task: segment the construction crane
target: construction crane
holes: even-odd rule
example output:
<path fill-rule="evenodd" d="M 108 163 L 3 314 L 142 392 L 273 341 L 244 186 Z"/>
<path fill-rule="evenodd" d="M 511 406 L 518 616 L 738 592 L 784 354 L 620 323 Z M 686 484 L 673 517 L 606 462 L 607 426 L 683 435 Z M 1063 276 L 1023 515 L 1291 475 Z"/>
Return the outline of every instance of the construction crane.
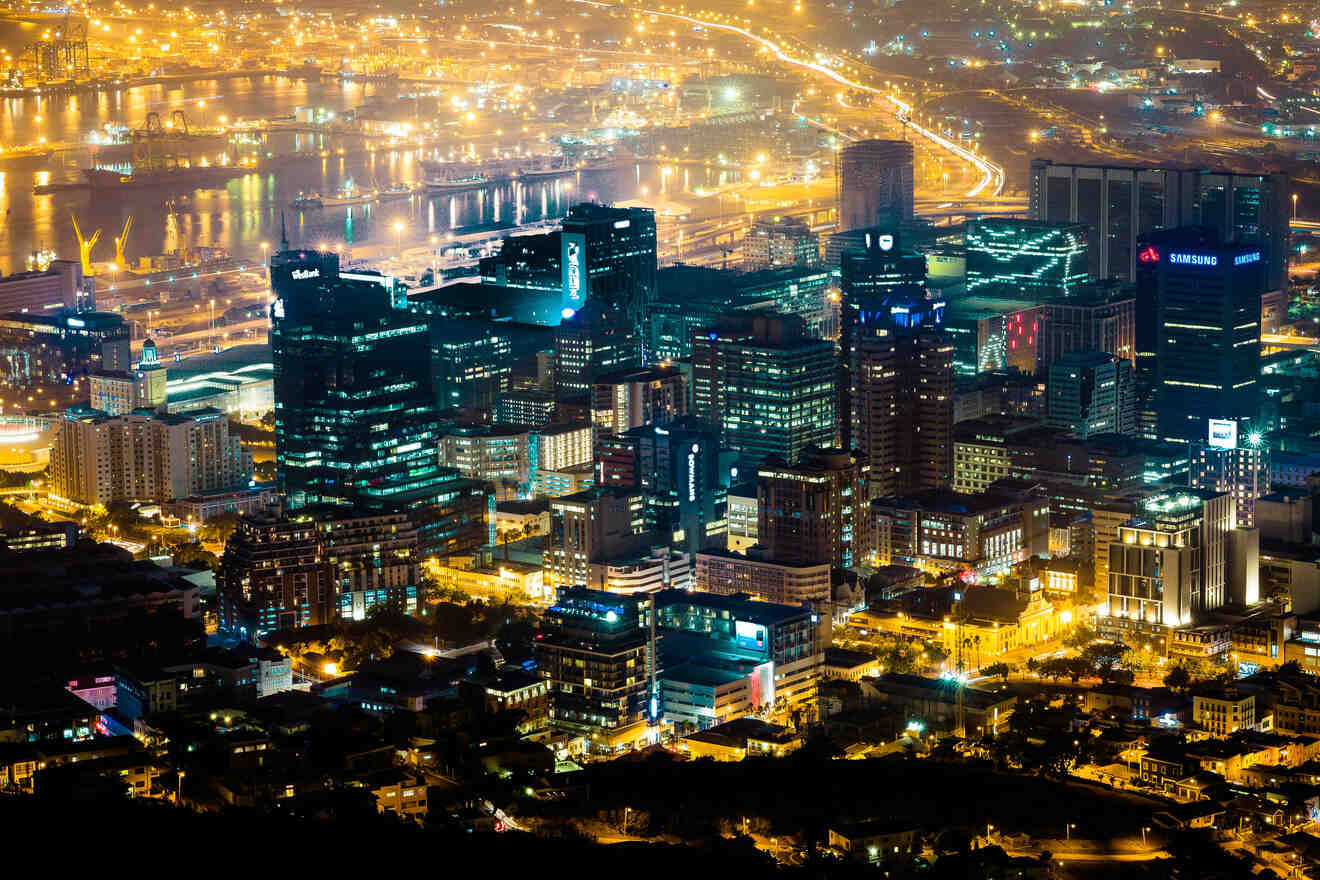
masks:
<path fill-rule="evenodd" d="M 114 239 L 115 247 L 115 263 L 120 271 L 127 271 L 130 267 L 125 255 L 125 248 L 127 239 L 133 224 L 133 215 L 129 215 L 124 222 L 120 236 L 118 236 Z"/>
<path fill-rule="evenodd" d="M 74 230 L 78 243 L 82 270 L 84 277 L 89 277 L 95 274 L 91 258 L 91 251 L 99 240 L 102 230 L 98 228 L 89 238 L 84 238 L 75 215 L 71 215 Z"/>

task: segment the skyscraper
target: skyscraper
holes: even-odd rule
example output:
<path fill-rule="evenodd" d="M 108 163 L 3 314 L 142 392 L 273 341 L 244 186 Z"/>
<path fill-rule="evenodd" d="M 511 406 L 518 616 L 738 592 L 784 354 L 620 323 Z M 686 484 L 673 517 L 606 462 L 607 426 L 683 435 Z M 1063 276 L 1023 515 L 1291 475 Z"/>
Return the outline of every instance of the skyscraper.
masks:
<path fill-rule="evenodd" d="M 406 302 L 382 276 L 341 277 L 335 254 L 284 250 L 271 257 L 272 285 L 277 298 L 272 308 L 271 344 L 274 368 L 276 455 L 277 469 L 290 509 L 321 503 L 370 510 L 401 507 L 425 514 L 422 538 L 425 552 L 453 552 L 485 542 L 486 491 L 482 484 L 460 478 L 455 470 L 440 467 L 437 458 L 439 424 L 431 361 L 430 329 L 426 318 L 402 309 Z"/>
<path fill-rule="evenodd" d="M 555 330 L 553 355 L 555 389 L 559 399 L 589 396 L 593 384 L 599 376 L 641 366 L 641 340 L 633 323 L 622 310 L 594 301 L 566 317 Z"/>
<path fill-rule="evenodd" d="M 1260 308 L 1262 288 L 1262 250 L 1252 245 L 1233 245 L 1186 250 L 1152 251 L 1151 257 L 1157 264 L 1157 309 L 1159 328 L 1157 361 L 1159 429 L 1162 438 L 1196 441 L 1206 438 L 1210 419 L 1250 420 L 1258 416 L 1260 360 Z"/>
<path fill-rule="evenodd" d="M 1248 427 L 1226 420 L 1211 422 L 1206 442 L 1191 443 L 1188 469 L 1189 485 L 1194 488 L 1230 494 L 1234 499 L 1237 525 L 1245 527 L 1256 527 L 1256 500 L 1270 492 L 1270 449 L 1263 436 Z"/>
<path fill-rule="evenodd" d="M 807 338 L 802 320 L 791 316 L 745 312 L 722 316 L 713 329 L 693 336 L 693 413 L 704 421 L 719 426 L 725 444 L 739 453 L 739 467 L 746 471 L 756 467 L 769 455 L 778 455 L 786 461 L 795 461 L 808 447 L 832 445 L 835 434 L 835 396 L 836 364 L 834 346 L 830 341 Z"/>
<path fill-rule="evenodd" d="M 871 509 L 868 496 L 869 466 L 863 455 L 832 449 L 810 449 L 792 466 L 777 458 L 768 459 L 758 470 L 758 539 L 769 558 L 776 562 L 816 564 L 827 563 L 834 567 L 846 568 L 862 564 L 872 548 Z"/>
<path fill-rule="evenodd" d="M 900 293 L 890 296 L 871 323 L 859 325 L 853 356 L 856 364 L 851 408 L 852 436 L 858 450 L 866 456 L 871 469 L 867 499 L 925 489 L 948 488 L 952 478 L 953 450 L 952 435 L 954 404 L 954 345 L 942 326 L 943 303 Z"/>
<path fill-rule="evenodd" d="M 1135 394 L 1132 362 L 1105 352 L 1093 351 L 1071 352 L 1048 368 L 1048 424 L 1068 430 L 1081 439 L 1102 434 L 1135 434 Z"/>
<path fill-rule="evenodd" d="M 820 261 L 819 239 L 804 222 L 791 217 L 774 216 L 759 218 L 747 232 L 742 243 L 742 268 L 746 271 L 754 271 L 792 266 L 812 265 Z"/>
<path fill-rule="evenodd" d="M 1089 270 L 1094 277 L 1136 280 L 1141 243 L 1159 230 L 1200 224 L 1217 228 L 1224 241 L 1259 245 L 1265 265 L 1264 281 L 1267 291 L 1286 287 L 1286 254 L 1289 231 L 1290 182 L 1286 174 L 1252 175 L 1220 170 L 1054 164 L 1039 158 L 1031 163 L 1030 215 L 1034 220 L 1082 223 L 1088 227 Z"/>
<path fill-rule="evenodd" d="M 856 142 L 843 149 L 838 160 L 838 185 L 840 197 L 840 230 L 843 231 L 911 220 L 914 214 L 914 151 L 911 143 L 903 140 L 874 139 Z"/>
<path fill-rule="evenodd" d="M 1059 223 L 1002 218 L 982 218 L 966 223 L 966 285 L 969 293 L 1023 296 L 1043 300 L 1069 296 L 1088 279 L 1086 228 L 1079 224 Z"/>
<path fill-rule="evenodd" d="M 560 235 L 564 309 L 579 310 L 592 301 L 608 309 L 620 311 L 626 318 L 640 346 L 642 338 L 647 304 L 655 297 L 657 258 L 656 229 L 654 211 L 645 207 L 618 208 L 584 202 L 572 207 L 562 222 Z"/>

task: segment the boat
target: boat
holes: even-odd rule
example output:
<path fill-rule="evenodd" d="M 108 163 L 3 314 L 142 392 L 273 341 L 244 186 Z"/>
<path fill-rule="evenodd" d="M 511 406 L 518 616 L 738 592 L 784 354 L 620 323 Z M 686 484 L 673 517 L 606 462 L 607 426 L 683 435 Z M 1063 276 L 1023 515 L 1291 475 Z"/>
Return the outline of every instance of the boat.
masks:
<path fill-rule="evenodd" d="M 83 170 L 88 185 L 95 190 L 177 186 L 193 188 L 219 185 L 233 178 L 250 173 L 253 169 L 241 166 L 195 166 L 156 171 L 134 171 L 124 172 L 107 168 L 88 168 Z"/>
<path fill-rule="evenodd" d="M 300 209 L 347 206 L 372 203 L 380 200 L 380 193 L 374 190 L 368 191 L 362 191 L 358 189 L 351 179 L 347 179 L 337 195 L 328 196 L 317 193 L 300 194 L 290 205 L 295 209 Z"/>
<path fill-rule="evenodd" d="M 378 191 L 378 196 L 380 201 L 390 201 L 409 198 L 417 191 L 415 187 L 408 184 L 401 183 L 397 183 Z"/>
<path fill-rule="evenodd" d="M 442 178 L 425 180 L 423 184 L 425 190 L 429 192 L 453 192 L 476 188 L 490 184 L 491 179 L 482 174 L 473 175 L 459 178 Z"/>

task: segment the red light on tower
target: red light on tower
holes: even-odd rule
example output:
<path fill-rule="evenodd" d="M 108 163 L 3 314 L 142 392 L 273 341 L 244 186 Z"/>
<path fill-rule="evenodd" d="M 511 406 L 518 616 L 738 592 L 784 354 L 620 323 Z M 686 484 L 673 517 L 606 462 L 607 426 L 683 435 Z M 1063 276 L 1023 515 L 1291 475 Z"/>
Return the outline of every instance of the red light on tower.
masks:
<path fill-rule="evenodd" d="M 1159 251 L 1154 247 L 1150 245 L 1146 245 L 1141 248 L 1137 254 L 1139 262 L 1148 264 L 1157 263 L 1162 259 Z"/>

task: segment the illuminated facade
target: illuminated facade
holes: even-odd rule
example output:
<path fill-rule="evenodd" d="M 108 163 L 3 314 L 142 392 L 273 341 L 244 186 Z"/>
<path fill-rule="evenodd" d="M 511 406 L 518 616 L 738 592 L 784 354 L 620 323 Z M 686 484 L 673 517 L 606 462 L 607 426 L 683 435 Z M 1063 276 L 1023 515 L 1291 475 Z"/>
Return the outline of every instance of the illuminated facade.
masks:
<path fill-rule="evenodd" d="M 1199 441 L 1207 436 L 1210 420 L 1248 420 L 1258 416 L 1262 274 L 1262 251 L 1250 246 L 1221 246 L 1160 251 L 1153 256 L 1157 263 L 1157 312 L 1159 329 L 1156 371 L 1159 400 L 1159 431 L 1162 438 Z"/>
<path fill-rule="evenodd" d="M 721 318 L 716 327 L 693 338 L 693 412 L 698 418 L 720 427 L 724 442 L 739 453 L 739 468 L 751 470 L 772 454 L 794 462 L 808 447 L 832 445 L 835 436 L 836 372 L 835 348 L 832 342 L 807 338 L 801 319 L 788 316 L 741 313 Z"/>
<path fill-rule="evenodd" d="M 1166 652 L 1168 629 L 1192 624 L 1195 616 L 1221 607 L 1229 599 L 1230 556 L 1235 522 L 1234 501 L 1232 495 L 1184 488 L 1143 500 L 1137 515 L 1118 527 L 1117 539 L 1108 545 L 1108 596 L 1106 608 L 1099 618 L 1102 633 L 1121 639 L 1127 644 L 1145 643 Z"/>
<path fill-rule="evenodd" d="M 1189 456 L 1189 485 L 1200 489 L 1231 494 L 1235 500 L 1237 525 L 1248 528 L 1256 526 L 1256 500 L 1270 492 L 1270 450 L 1259 434 L 1244 431 L 1237 446 L 1192 444 Z M 1305 543 L 1311 542 L 1308 535 Z"/>
<path fill-rule="evenodd" d="M 758 471 L 758 539 L 769 558 L 782 563 L 827 563 L 840 569 L 862 564 L 871 553 L 871 510 L 869 504 L 870 466 L 863 454 L 832 449 L 811 449 L 792 465 L 777 459 L 768 459 Z"/>
<path fill-rule="evenodd" d="M 1081 439 L 1104 434 L 1136 434 L 1135 391 L 1132 361 L 1103 352 L 1072 352 L 1049 367 L 1048 392 L 1048 424 L 1065 429 Z"/>
<path fill-rule="evenodd" d="M 1053 223 L 1002 218 L 983 218 L 968 222 L 966 229 L 967 268 L 966 281 L 968 292 L 1049 297 L 1070 295 L 1088 279 L 1088 249 L 1086 228 L 1080 224 Z"/>
<path fill-rule="evenodd" d="M 792 217 L 776 217 L 758 219 L 747 232 L 742 241 L 742 266 L 745 271 L 755 271 L 792 266 L 810 265 L 819 262 L 820 256 L 818 236 L 803 222 Z"/>
<path fill-rule="evenodd" d="M 907 565 L 939 573 L 971 569 L 982 576 L 1005 572 L 1020 563 L 1048 553 L 1049 531 L 1049 499 L 1042 494 L 988 492 L 977 495 L 964 495 L 948 492 L 925 492 L 913 496 L 876 499 L 871 505 L 874 525 L 875 557 L 878 565 Z"/>

